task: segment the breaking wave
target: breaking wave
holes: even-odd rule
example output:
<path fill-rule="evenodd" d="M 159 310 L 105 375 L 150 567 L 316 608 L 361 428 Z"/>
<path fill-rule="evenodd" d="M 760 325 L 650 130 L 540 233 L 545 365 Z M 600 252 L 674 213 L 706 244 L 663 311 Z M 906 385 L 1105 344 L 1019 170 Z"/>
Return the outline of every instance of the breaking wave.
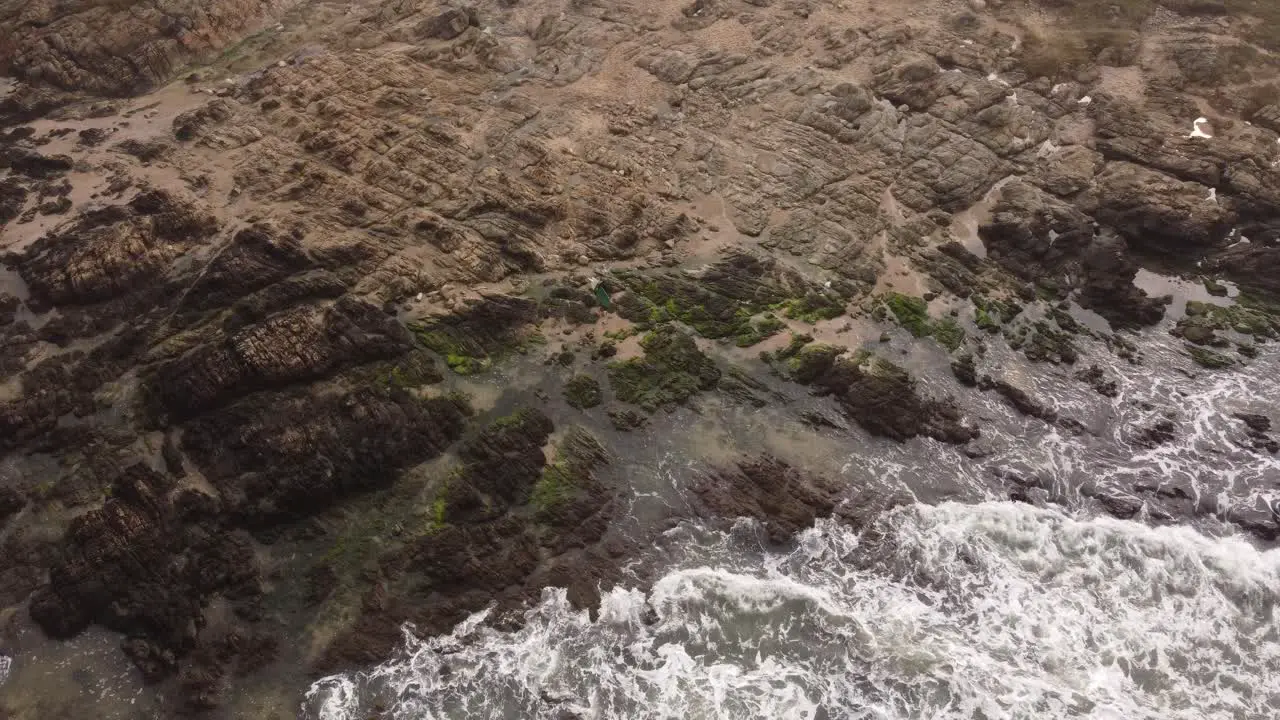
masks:
<path fill-rule="evenodd" d="M 838 718 L 887 720 L 898 718 L 1045 718 L 1245 720 L 1272 718 L 1280 702 L 1280 550 L 1262 551 L 1239 537 L 1213 538 L 1186 527 L 1157 527 L 1111 518 L 1077 518 L 1052 509 L 1003 502 L 904 506 L 889 512 L 863 534 L 827 520 L 799 536 L 790 551 L 765 550 L 755 527 L 744 521 L 727 533 L 683 525 L 664 538 L 673 565 L 647 592 L 618 588 L 604 595 L 595 613 L 572 609 L 563 590 L 548 589 L 518 631 L 495 631 L 481 611 L 444 636 L 419 638 L 409 628 L 400 654 L 370 671 L 322 678 L 307 693 L 301 716 L 315 720 L 357 720 L 376 710 L 396 720 L 451 718 Z"/>

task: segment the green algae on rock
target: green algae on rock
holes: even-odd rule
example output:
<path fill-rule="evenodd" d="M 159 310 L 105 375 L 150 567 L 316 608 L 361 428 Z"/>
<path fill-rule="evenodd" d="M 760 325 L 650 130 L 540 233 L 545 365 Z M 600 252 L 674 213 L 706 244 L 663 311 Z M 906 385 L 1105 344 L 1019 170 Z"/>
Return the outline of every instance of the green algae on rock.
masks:
<path fill-rule="evenodd" d="M 608 367 L 610 383 L 618 399 L 637 405 L 649 412 L 685 403 L 699 392 L 713 389 L 721 378 L 721 372 L 714 362 L 699 350 L 693 339 L 676 328 L 665 324 L 647 334 L 641 341 L 641 347 L 645 350 L 643 357 L 610 363 Z"/>
<path fill-rule="evenodd" d="M 1192 359 L 1201 366 L 1210 369 L 1222 369 L 1230 367 L 1236 364 L 1236 361 L 1230 357 L 1205 347 L 1187 344 L 1185 347 Z"/>

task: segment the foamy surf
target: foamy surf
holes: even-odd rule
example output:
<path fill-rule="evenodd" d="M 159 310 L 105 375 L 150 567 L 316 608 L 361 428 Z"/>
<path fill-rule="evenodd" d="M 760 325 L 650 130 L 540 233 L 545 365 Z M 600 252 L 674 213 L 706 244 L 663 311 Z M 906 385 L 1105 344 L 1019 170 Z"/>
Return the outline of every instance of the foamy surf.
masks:
<path fill-rule="evenodd" d="M 562 590 L 548 590 L 518 632 L 498 632 L 478 613 L 447 636 L 419 638 L 409 632 L 399 655 L 371 671 L 321 679 L 308 691 L 301 716 L 318 720 L 355 720 L 378 708 L 386 718 L 860 718 L 886 720 L 901 718 L 1042 718 L 1263 720 L 1280 707 L 1280 551 L 1261 551 L 1240 538 L 1213 538 L 1184 527 L 1156 527 L 1108 518 L 1074 518 L 1057 511 L 1010 503 L 966 504 L 898 507 L 864 536 L 828 521 L 803 534 L 792 552 L 763 551 L 746 524 L 725 533 L 683 527 L 670 539 L 675 565 L 646 592 L 618 588 L 603 597 L 595 617 L 570 607 Z"/>

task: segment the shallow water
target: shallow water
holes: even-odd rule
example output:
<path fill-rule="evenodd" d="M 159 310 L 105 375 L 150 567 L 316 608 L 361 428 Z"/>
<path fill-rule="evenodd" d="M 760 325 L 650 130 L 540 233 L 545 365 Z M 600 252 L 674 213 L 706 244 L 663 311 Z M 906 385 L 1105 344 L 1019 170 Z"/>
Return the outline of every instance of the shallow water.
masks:
<path fill-rule="evenodd" d="M 732 532 L 711 532 L 689 525 L 667 533 L 660 549 L 671 552 L 672 566 L 647 592 L 617 588 L 602 599 L 595 618 L 570 608 L 562 591 L 549 589 L 518 632 L 490 630 L 481 612 L 444 637 L 418 638 L 409 632 L 401 654 L 367 673 L 326 678 L 313 685 L 302 708 L 306 719 L 352 720 L 379 706 L 388 718 L 877 718 L 1215 718 L 1242 720 L 1270 718 L 1280 698 L 1280 627 L 1274 609 L 1280 594 L 1280 551 L 1260 551 L 1241 538 L 1212 538 L 1187 528 L 1159 528 L 1108 518 L 1073 518 L 1060 511 L 1004 502 L 905 506 L 889 513 L 864 535 L 823 520 L 789 551 L 762 550 L 755 527 L 744 520 Z"/>
<path fill-rule="evenodd" d="M 1039 718 L 1263 720 L 1280 705 L 1280 550 L 1262 550 L 1219 520 L 1244 508 L 1268 517 L 1280 486 L 1280 458 L 1243 446 L 1245 429 L 1235 412 L 1271 412 L 1280 393 L 1280 357 L 1271 346 L 1241 372 L 1208 372 L 1193 365 L 1165 324 L 1141 336 L 1142 365 L 1121 361 L 1095 341 L 1081 340 L 1082 360 L 1074 367 L 1031 366 L 1021 356 L 993 347 L 979 364 L 985 373 L 1008 379 L 1086 429 L 1082 433 L 1020 415 L 996 395 L 961 388 L 937 367 L 945 361 L 938 349 L 917 343 L 895 359 L 914 370 L 928 392 L 959 394 L 982 429 L 986 455 L 972 460 L 959 449 L 922 438 L 898 445 L 839 430 L 807 446 L 813 464 L 834 467 L 856 496 L 865 488 L 918 499 L 884 515 L 863 535 L 828 520 L 802 535 L 793 551 L 766 551 L 746 520 L 729 533 L 686 525 L 665 535 L 654 552 L 658 581 L 609 591 L 593 614 L 572 610 L 562 590 L 548 589 L 519 632 L 496 632 L 480 613 L 445 637 L 418 637 L 408 628 L 404 650 L 376 669 L 319 680 L 308 692 L 301 716 L 314 720 L 355 720 L 380 709 L 386 718 L 868 718 Z M 637 505 L 677 497 L 699 465 L 675 446 L 664 463 L 637 484 Z M 766 439 L 785 435 L 775 417 L 723 408 L 709 414 L 727 425 L 773 425 Z M 1137 432 L 1163 416 L 1175 420 L 1176 439 L 1152 449 L 1136 443 Z M 1070 375 L 1095 362 L 1117 383 L 1117 397 L 1106 398 Z M 1141 509 L 1134 521 L 1102 516 L 1090 496 L 1125 497 Z M 1043 489 L 1048 507 L 1006 502 L 1015 476 Z M 1185 490 L 1181 504 L 1137 487 Z"/>

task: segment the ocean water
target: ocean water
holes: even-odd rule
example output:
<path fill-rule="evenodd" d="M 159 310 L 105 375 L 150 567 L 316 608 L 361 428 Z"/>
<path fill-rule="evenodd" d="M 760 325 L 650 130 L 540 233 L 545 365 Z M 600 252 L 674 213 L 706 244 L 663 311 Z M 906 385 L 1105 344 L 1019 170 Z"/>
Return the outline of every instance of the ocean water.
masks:
<path fill-rule="evenodd" d="M 671 556 L 670 568 L 646 590 L 621 587 L 606 594 L 594 612 L 573 610 L 561 590 L 548 589 L 517 632 L 497 632 L 481 611 L 446 636 L 418 637 L 407 627 L 403 650 L 375 669 L 321 679 L 308 690 L 300 715 L 314 720 L 362 720 L 375 711 L 395 720 L 451 718 L 638 718 L 937 719 L 1260 720 L 1274 718 L 1280 705 L 1280 550 L 1260 550 L 1242 537 L 1210 537 L 1188 527 L 1159 527 L 1106 517 L 1082 517 L 1014 502 L 902 506 L 887 513 L 861 534 L 832 521 L 821 521 L 784 551 L 764 548 L 755 525 L 742 520 L 730 532 L 685 525 L 666 534 L 660 548 Z"/>

